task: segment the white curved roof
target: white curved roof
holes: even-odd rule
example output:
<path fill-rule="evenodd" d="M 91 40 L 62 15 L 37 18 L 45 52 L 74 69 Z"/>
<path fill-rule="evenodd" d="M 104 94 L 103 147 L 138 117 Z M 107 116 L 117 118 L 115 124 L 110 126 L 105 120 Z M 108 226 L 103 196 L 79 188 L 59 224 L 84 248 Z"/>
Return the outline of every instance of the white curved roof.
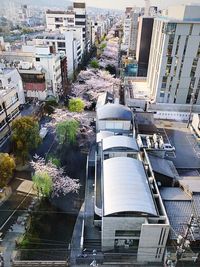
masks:
<path fill-rule="evenodd" d="M 113 104 L 109 103 L 104 105 L 103 106 L 98 108 L 96 114 L 98 120 L 106 120 L 111 119 L 124 120 L 131 121 L 133 116 L 131 111 L 128 107 L 118 104 Z"/>
<path fill-rule="evenodd" d="M 138 151 L 138 146 L 136 141 L 135 138 L 130 137 L 126 136 L 122 136 L 120 135 L 118 136 L 117 135 L 113 136 L 107 137 L 103 139 L 103 150 L 105 150 L 113 148 L 122 147 L 137 151 Z"/>
<path fill-rule="evenodd" d="M 103 200 L 103 212 L 104 216 L 110 215 L 115 213 L 126 212 L 136 212 L 148 214 L 157 216 L 157 214 L 152 195 L 149 186 L 142 162 L 138 160 L 130 158 L 124 157 L 117 157 L 105 160 L 104 159 L 103 166 L 104 178 L 103 183 L 104 193 Z"/>
<path fill-rule="evenodd" d="M 110 136 L 113 136 L 114 134 L 114 132 L 108 131 L 99 131 L 101 132 L 97 133 L 96 137 L 96 141 L 97 143 L 101 142 L 101 140 Z"/>

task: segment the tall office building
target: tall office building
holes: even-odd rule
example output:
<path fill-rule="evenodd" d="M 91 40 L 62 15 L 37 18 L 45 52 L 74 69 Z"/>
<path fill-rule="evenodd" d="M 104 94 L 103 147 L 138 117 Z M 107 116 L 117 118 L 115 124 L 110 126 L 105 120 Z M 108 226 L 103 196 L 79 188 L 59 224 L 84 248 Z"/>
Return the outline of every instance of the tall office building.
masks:
<path fill-rule="evenodd" d="M 151 46 L 147 79 L 149 90 L 150 88 L 151 100 L 155 103 L 188 104 L 192 103 L 196 104 L 200 104 L 200 23 L 200 5 L 196 4 L 175 6 L 168 8 L 167 17 L 155 18 L 154 22 Z"/>

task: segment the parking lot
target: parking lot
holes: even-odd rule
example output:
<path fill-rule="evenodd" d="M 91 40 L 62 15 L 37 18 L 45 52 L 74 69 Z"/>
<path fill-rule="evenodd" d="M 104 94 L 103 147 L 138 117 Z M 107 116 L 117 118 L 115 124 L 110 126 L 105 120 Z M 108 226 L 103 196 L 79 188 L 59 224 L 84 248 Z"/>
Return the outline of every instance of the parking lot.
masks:
<path fill-rule="evenodd" d="M 193 168 L 200 169 L 200 146 L 198 143 L 191 130 L 187 128 L 187 124 L 182 122 L 169 121 L 163 120 L 156 120 L 156 127 L 157 125 L 159 131 L 162 135 L 164 139 L 164 143 L 165 142 L 169 143 L 176 148 L 176 152 L 171 152 L 173 153 L 168 154 L 168 158 L 173 161 L 177 169 L 178 168 L 183 168 L 187 169 Z"/>

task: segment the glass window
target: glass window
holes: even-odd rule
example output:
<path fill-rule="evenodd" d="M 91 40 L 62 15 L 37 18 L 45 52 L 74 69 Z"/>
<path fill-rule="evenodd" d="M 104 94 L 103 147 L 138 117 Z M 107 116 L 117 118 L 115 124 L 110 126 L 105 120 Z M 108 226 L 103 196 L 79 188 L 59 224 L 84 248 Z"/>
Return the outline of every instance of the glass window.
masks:
<path fill-rule="evenodd" d="M 140 236 L 140 232 L 142 231 L 139 230 L 116 230 L 115 232 L 115 236 L 118 237 L 122 236 L 123 237 L 127 236 L 128 237 L 138 237 Z"/>

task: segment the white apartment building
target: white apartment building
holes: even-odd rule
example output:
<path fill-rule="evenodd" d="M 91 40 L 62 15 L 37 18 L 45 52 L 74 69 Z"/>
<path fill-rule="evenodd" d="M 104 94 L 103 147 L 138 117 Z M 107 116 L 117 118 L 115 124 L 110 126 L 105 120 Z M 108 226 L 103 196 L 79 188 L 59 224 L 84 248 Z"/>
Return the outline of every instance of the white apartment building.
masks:
<path fill-rule="evenodd" d="M 155 18 L 154 22 L 151 45 L 148 71 L 147 80 L 150 93 L 151 102 L 156 104 L 163 103 L 186 105 L 192 103 L 199 105 L 200 103 L 200 26 L 200 5 L 196 4 L 184 5 L 170 7 L 167 12 L 167 17 L 163 17 Z"/>
<path fill-rule="evenodd" d="M 51 53 L 51 47 L 47 46 L 39 47 L 41 46 L 34 47 L 35 51 L 35 55 L 34 59 L 32 63 L 28 62 L 22 62 L 18 65 L 18 69 L 20 74 L 22 78 L 24 91 L 25 93 L 25 97 L 35 99 L 41 100 L 45 100 L 49 94 L 53 95 L 57 97 L 59 94 L 60 89 L 62 80 L 61 75 L 61 68 L 60 55 Z"/>
<path fill-rule="evenodd" d="M 74 27 L 75 25 L 75 14 L 73 10 L 62 11 L 58 11 L 48 10 L 46 12 L 46 21 L 47 29 L 51 31 L 53 31 L 57 30 L 61 27 Z"/>
<path fill-rule="evenodd" d="M 17 92 L 20 105 L 24 104 L 25 102 L 25 98 L 23 88 L 22 80 L 18 71 L 14 68 L 8 68 L 3 64 L 1 64 L 0 67 L 0 88 L 4 90 L 10 90 L 11 88 L 15 88 L 16 92 Z"/>
<path fill-rule="evenodd" d="M 46 33 L 39 35 L 35 38 L 35 41 L 36 45 L 49 45 L 53 47 L 53 52 L 58 53 L 63 53 L 67 56 L 67 61 L 68 77 L 70 77 L 74 72 L 81 60 L 82 56 L 82 44 L 78 36 L 80 34 L 80 30 L 78 34 L 78 30 L 73 31 L 73 29 L 68 31 L 64 30 L 65 29 L 63 26 L 63 33 L 51 32 L 53 33 Z"/>
<path fill-rule="evenodd" d="M 137 41 L 138 23 L 138 21 L 139 13 L 138 13 L 136 8 L 134 7 L 132 8 L 127 8 L 126 11 L 126 16 L 124 20 L 124 24 L 123 29 L 124 34 L 122 42 L 122 47 L 121 45 L 122 50 L 129 52 L 127 53 L 131 53 L 135 54 Z"/>
<path fill-rule="evenodd" d="M 131 18 L 130 14 L 131 13 L 127 14 L 124 20 L 123 31 L 123 37 L 122 42 L 121 49 L 125 51 L 128 51 L 129 43 L 130 34 L 131 28 Z"/>
<path fill-rule="evenodd" d="M 12 122 L 15 118 L 20 116 L 20 112 L 19 108 L 20 104 L 17 91 L 16 88 L 12 87 L 5 89 L 4 90 L 1 86 L 0 89 L 0 149 L 9 137 L 11 132 L 11 124 Z"/>

